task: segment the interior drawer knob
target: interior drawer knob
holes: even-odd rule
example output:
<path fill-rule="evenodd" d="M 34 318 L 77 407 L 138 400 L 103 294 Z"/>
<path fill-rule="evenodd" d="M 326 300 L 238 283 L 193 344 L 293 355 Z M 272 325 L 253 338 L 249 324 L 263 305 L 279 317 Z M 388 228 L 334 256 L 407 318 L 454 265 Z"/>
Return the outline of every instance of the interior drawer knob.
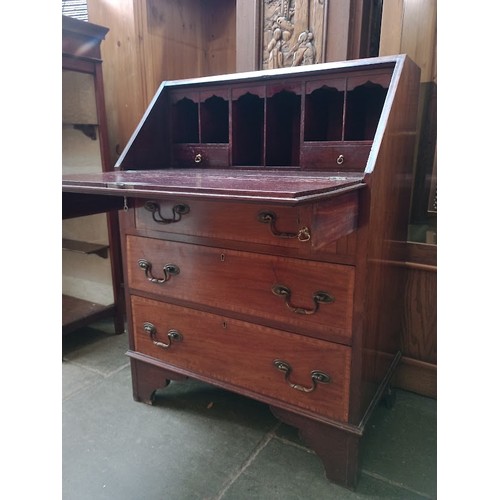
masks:
<path fill-rule="evenodd" d="M 273 294 L 284 297 L 285 303 L 288 308 L 293 312 L 299 314 L 311 315 L 317 312 L 321 303 L 330 303 L 335 301 L 335 297 L 331 296 L 329 293 L 322 291 L 318 291 L 314 293 L 312 298 L 314 305 L 312 308 L 307 308 L 296 306 L 291 303 L 291 297 L 292 293 L 289 287 L 282 285 L 278 284 L 272 287 Z"/>
<path fill-rule="evenodd" d="M 199 164 L 200 163 L 202 162 L 202 155 L 199 153 L 195 155 L 194 159 L 195 163 Z"/>
<path fill-rule="evenodd" d="M 344 162 L 344 155 L 340 154 L 337 158 L 336 162 L 337 162 L 338 165 L 342 165 Z"/>
<path fill-rule="evenodd" d="M 330 383 L 331 377 L 327 374 L 323 372 L 317 370 L 311 371 L 311 377 L 312 385 L 308 387 L 298 384 L 296 384 L 290 380 L 290 375 L 292 371 L 292 367 L 288 362 L 277 359 L 272 362 L 276 368 L 281 371 L 285 373 L 285 380 L 290 387 L 301 392 L 307 392 L 305 393 L 313 392 L 316 388 L 317 383 L 324 383 L 322 384 Z"/>
<path fill-rule="evenodd" d="M 164 349 L 168 349 L 172 346 L 172 342 L 180 342 L 183 338 L 180 332 L 174 329 L 169 330 L 167 334 L 168 343 L 162 342 L 157 340 L 157 330 L 154 324 L 146 321 L 143 325 L 144 331 L 149 335 L 151 340 L 152 340 L 153 344 Z"/>
<path fill-rule="evenodd" d="M 152 264 L 145 259 L 140 259 L 138 262 L 139 267 L 144 270 L 146 276 L 149 281 L 153 283 L 160 284 L 164 283 L 170 279 L 172 275 L 177 275 L 180 273 L 180 269 L 177 265 L 173 264 L 165 264 L 163 268 L 164 278 L 157 278 L 153 276 L 152 271 Z"/>

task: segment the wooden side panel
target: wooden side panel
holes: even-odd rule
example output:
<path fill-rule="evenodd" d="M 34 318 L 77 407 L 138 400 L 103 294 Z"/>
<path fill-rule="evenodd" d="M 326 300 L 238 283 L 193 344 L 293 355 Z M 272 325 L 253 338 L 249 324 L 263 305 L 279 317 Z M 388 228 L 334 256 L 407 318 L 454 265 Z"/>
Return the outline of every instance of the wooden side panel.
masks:
<path fill-rule="evenodd" d="M 340 61 L 348 59 L 350 23 L 350 17 L 351 0 L 339 0 L 328 2 L 327 20 L 325 42 L 325 62 L 334 61 Z"/>
<path fill-rule="evenodd" d="M 202 70 L 201 75 L 212 75 L 236 72 L 236 0 L 212 0 L 207 2 L 201 2 L 203 9 L 201 13 L 201 24 L 203 28 L 203 37 Z"/>
<path fill-rule="evenodd" d="M 237 35 L 236 40 L 236 71 L 240 72 L 257 70 L 259 66 L 259 57 L 260 53 L 259 44 L 260 6 L 260 0 L 236 0 L 236 31 Z"/>
<path fill-rule="evenodd" d="M 379 56 L 403 53 L 408 54 L 421 68 L 421 82 L 436 81 L 436 47 L 437 25 L 437 0 L 394 0 L 390 2 L 384 2 L 381 31 L 380 47 Z"/>
<path fill-rule="evenodd" d="M 360 230 L 368 221 L 366 241 L 358 246 L 358 258 L 357 277 L 360 295 L 355 296 L 355 313 L 358 309 L 363 311 L 360 316 L 356 315 L 353 327 L 353 346 L 362 352 L 363 364 L 354 368 L 354 376 L 359 376 L 364 390 L 352 395 L 352 423 L 359 421 L 373 396 L 382 376 L 387 372 L 399 348 L 400 322 L 396 313 L 402 304 L 404 282 L 403 271 L 387 264 L 393 241 L 405 241 L 408 219 L 413 155 L 416 136 L 416 112 L 418 100 L 419 69 L 411 60 L 406 59 L 395 70 L 399 85 L 392 99 L 392 111 L 388 118 L 373 172 L 366 175 L 367 189 L 360 193 Z M 356 321 L 363 316 L 363 327 Z M 353 360 L 357 359 L 353 353 Z"/>
<path fill-rule="evenodd" d="M 123 0 L 119 2 L 104 2 L 97 0 L 88 0 L 89 19 L 93 22 L 107 26 L 111 28 L 101 46 L 103 57 L 103 74 L 110 149 L 111 165 L 115 163 L 143 115 L 149 100 L 144 88 L 143 73 L 143 64 L 140 58 L 139 46 L 134 19 L 134 0 Z"/>
<path fill-rule="evenodd" d="M 383 7 L 383 11 L 381 27 L 381 34 L 379 50 L 379 55 L 388 55 L 401 53 L 401 42 L 403 34 L 403 30 L 404 8 L 406 0 L 392 0 L 389 5 L 387 1 Z"/>
<path fill-rule="evenodd" d="M 112 165 L 116 162 L 162 81 L 235 72 L 236 14 L 236 0 L 211 0 L 203 3 L 198 0 L 125 0 L 118 2 L 103 2 L 99 0 L 88 0 L 89 21 L 111 28 L 102 46 L 103 58 L 106 62 L 103 67 Z"/>
<path fill-rule="evenodd" d="M 406 53 L 421 67 L 421 82 L 418 119 L 419 124 L 417 137 L 418 153 L 415 160 L 411 224 L 422 224 L 435 226 L 436 222 L 427 212 L 427 207 L 429 203 L 430 185 L 436 146 L 436 93 L 437 71 L 436 65 L 437 11 L 437 0 L 421 0 L 415 1 L 399 0 L 384 3 L 380 47 L 380 55 L 386 55 L 398 53 Z M 410 235 L 411 240 L 417 238 L 422 241 L 421 237 Z"/>
<path fill-rule="evenodd" d="M 403 356 L 401 360 L 392 382 L 393 386 L 407 391 L 414 392 L 420 395 L 436 399 L 437 397 L 437 365 L 428 363 Z"/>
<path fill-rule="evenodd" d="M 433 364 L 437 363 L 437 344 L 436 340 L 437 322 L 437 274 L 435 270 L 408 269 L 406 274 L 405 295 L 405 302 L 403 312 L 403 334 L 402 345 L 403 355 L 418 360 Z"/>
<path fill-rule="evenodd" d="M 429 397 L 437 397 L 437 260 L 435 245 L 406 242 L 396 242 L 391 248 L 391 260 L 385 261 L 385 265 L 401 276 L 402 284 L 400 291 L 402 299 L 400 312 L 395 317 L 400 334 L 398 344 L 402 353 L 402 357 L 392 382 L 395 387 L 399 387 Z"/>
<path fill-rule="evenodd" d="M 436 249 L 435 245 L 416 244 L 406 243 L 407 259 L 403 264 L 405 268 L 405 277 L 404 306 L 402 310 L 402 332 L 401 343 L 403 356 L 395 376 L 394 385 L 401 388 L 426 396 L 436 398 L 437 394 L 437 282 Z"/>

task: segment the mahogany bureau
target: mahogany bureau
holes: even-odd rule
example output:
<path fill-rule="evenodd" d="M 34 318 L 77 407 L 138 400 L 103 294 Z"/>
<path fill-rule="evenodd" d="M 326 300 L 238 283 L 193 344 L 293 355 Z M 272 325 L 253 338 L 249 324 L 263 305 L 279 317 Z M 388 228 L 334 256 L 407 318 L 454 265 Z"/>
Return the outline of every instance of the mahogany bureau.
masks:
<path fill-rule="evenodd" d="M 124 271 L 134 399 L 153 404 L 155 391 L 172 380 L 195 378 L 267 403 L 277 418 L 299 429 L 302 439 L 322 459 L 328 479 L 353 489 L 356 485 L 360 441 L 373 408 L 388 392 L 390 380 L 399 359 L 399 327 L 400 273 L 390 262 L 394 242 L 406 240 L 420 69 L 405 55 L 163 82 L 112 172 L 63 177 L 63 211 L 95 212 L 119 210 Z"/>

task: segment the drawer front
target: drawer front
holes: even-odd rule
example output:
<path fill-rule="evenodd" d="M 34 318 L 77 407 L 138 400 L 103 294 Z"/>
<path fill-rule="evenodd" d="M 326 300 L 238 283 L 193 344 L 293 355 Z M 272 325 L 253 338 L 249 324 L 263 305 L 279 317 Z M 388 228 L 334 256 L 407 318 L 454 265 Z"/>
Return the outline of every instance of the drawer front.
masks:
<path fill-rule="evenodd" d="M 329 247 L 340 238 L 356 231 L 358 219 L 358 192 L 351 192 L 311 205 L 304 205 L 300 207 L 285 207 L 227 202 L 216 202 L 176 199 L 172 201 L 148 200 L 137 200 L 135 212 L 135 224 L 137 229 L 143 231 L 157 231 L 166 233 L 232 241 L 249 242 L 288 248 L 294 251 L 313 251 Z"/>
<path fill-rule="evenodd" d="M 344 342 L 350 342 L 351 332 L 354 273 L 354 267 L 320 262 L 179 243 L 127 235 L 127 261 L 129 288 L 156 294 L 164 298 L 178 300 L 192 305 L 200 304 L 224 311 L 232 311 L 258 321 L 263 321 L 270 326 L 289 330 L 315 337 Z"/>
<path fill-rule="evenodd" d="M 140 230 L 151 230 L 179 234 L 186 234 L 201 237 L 223 239 L 235 241 L 254 242 L 261 244 L 284 246 L 292 248 L 306 247 L 310 245 L 306 235 L 310 233 L 310 210 L 302 208 L 278 207 L 272 207 L 261 205 L 224 202 L 214 202 L 177 199 L 172 201 L 143 200 L 137 200 L 138 205 L 135 210 L 136 218 L 136 228 Z"/>
<path fill-rule="evenodd" d="M 367 161 L 371 148 L 371 143 L 344 144 L 324 143 L 319 142 L 317 143 L 304 143 L 302 151 L 302 158 L 301 162 L 304 168 L 313 170 L 350 171 L 361 172 L 365 169 Z"/>
<path fill-rule="evenodd" d="M 236 390 L 257 397 L 262 395 L 300 407 L 332 419 L 347 421 L 348 409 L 350 362 L 350 348 L 339 345 L 220 316 L 135 296 L 131 296 L 133 333 L 136 351 L 161 360 L 171 365 L 230 385 Z M 290 384 L 296 384 L 309 392 L 292 388 Z M 278 360 L 282 362 L 280 370 L 274 362 Z M 290 369 L 287 375 L 285 371 L 285 362 Z M 322 374 L 312 376 L 313 371 Z"/>
<path fill-rule="evenodd" d="M 200 167 L 198 168 L 208 167 L 212 168 L 217 167 L 229 167 L 229 145 L 223 145 L 195 144 L 184 145 L 174 144 L 172 152 L 173 156 L 172 160 L 173 166 L 180 167 Z"/>

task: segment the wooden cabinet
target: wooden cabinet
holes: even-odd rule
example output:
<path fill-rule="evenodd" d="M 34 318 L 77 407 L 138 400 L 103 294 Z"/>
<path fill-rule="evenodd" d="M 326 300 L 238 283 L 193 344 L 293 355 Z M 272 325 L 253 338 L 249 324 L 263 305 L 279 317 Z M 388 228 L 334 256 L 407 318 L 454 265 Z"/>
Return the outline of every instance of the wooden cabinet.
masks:
<path fill-rule="evenodd" d="M 388 264 L 394 257 L 394 242 L 405 238 L 409 205 L 419 79 L 419 68 L 405 55 L 346 62 L 164 82 L 149 107 L 112 172 L 63 176 L 63 210 L 120 211 L 120 227 L 125 276 L 133 391 L 134 399 L 152 404 L 156 390 L 172 380 L 193 377 L 268 403 L 276 417 L 298 428 L 303 439 L 322 459 L 328 479 L 351 488 L 356 486 L 360 442 L 373 408 L 386 394 L 401 355 L 399 345 L 403 271 Z"/>
<path fill-rule="evenodd" d="M 117 213 L 104 214 L 96 213 L 76 218 L 63 218 L 62 229 L 62 275 L 63 305 L 62 332 L 67 333 L 101 317 L 114 316 L 116 334 L 124 331 L 124 304 Z M 103 172 L 110 169 L 103 91 L 100 51 L 100 44 L 109 29 L 104 27 L 63 16 L 62 31 L 62 174 Z"/>

